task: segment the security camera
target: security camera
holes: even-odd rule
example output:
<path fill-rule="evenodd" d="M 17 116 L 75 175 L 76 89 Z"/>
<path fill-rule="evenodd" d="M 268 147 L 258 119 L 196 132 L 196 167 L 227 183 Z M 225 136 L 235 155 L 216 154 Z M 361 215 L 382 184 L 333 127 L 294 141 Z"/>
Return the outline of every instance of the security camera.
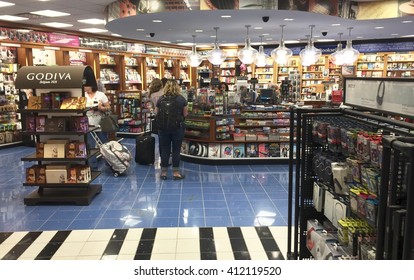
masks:
<path fill-rule="evenodd" d="M 150 35 L 149 33 L 150 37 L 154 37 L 155 35 L 155 33 L 150 33 Z"/>
<path fill-rule="evenodd" d="M 328 32 L 327 31 L 323 31 L 320 33 L 324 36 L 327 36 Z"/>
<path fill-rule="evenodd" d="M 268 22 L 269 20 L 269 16 L 263 16 L 262 18 L 263 22 Z"/>

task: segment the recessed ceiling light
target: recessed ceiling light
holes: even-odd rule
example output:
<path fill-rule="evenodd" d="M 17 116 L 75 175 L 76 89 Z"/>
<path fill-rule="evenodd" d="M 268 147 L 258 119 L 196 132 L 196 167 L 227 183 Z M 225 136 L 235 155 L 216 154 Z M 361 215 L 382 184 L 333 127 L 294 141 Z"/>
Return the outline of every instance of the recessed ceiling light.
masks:
<path fill-rule="evenodd" d="M 117 37 L 122 37 L 122 35 L 114 33 L 110 35 Z"/>
<path fill-rule="evenodd" d="M 86 28 L 85 29 L 81 29 L 79 30 L 83 32 L 96 33 L 101 33 L 109 31 L 105 29 L 95 28 Z"/>
<path fill-rule="evenodd" d="M 30 12 L 30 14 L 41 15 L 39 16 L 53 17 L 68 16 L 71 14 L 62 12 L 51 10 L 42 10 L 38 11 Z"/>
<path fill-rule="evenodd" d="M 411 23 L 414 21 L 410 20 L 403 20 L 402 23 Z"/>
<path fill-rule="evenodd" d="M 405 35 L 401 36 L 402 38 L 413 37 L 414 37 L 414 34 L 410 35 Z"/>
<path fill-rule="evenodd" d="M 396 33 L 392 33 L 394 34 L 391 34 L 391 36 L 398 36 L 400 34 Z"/>
<path fill-rule="evenodd" d="M 270 38 L 267 38 L 264 40 L 268 41 L 272 41 L 274 39 Z"/>
<path fill-rule="evenodd" d="M 11 21 L 18 21 L 27 20 L 30 18 L 22 17 L 15 16 L 9 15 L 0 15 L 0 20 Z"/>
<path fill-rule="evenodd" d="M 12 3 L 3 1 L 0 1 L 0 7 L 14 6 L 16 4 Z"/>
<path fill-rule="evenodd" d="M 215 35 L 211 35 L 210 38 L 216 38 L 216 36 Z"/>
<path fill-rule="evenodd" d="M 254 27 L 255 30 L 262 30 L 264 28 L 262 27 Z"/>
<path fill-rule="evenodd" d="M 140 31 L 141 32 L 146 30 L 142 28 L 141 28 L 137 28 L 136 31 Z"/>
<path fill-rule="evenodd" d="M 39 24 L 51 27 L 59 28 L 66 27 L 70 27 L 74 25 L 70 24 L 56 22 L 50 22 L 46 23 L 41 23 Z"/>
<path fill-rule="evenodd" d="M 381 26 L 377 26 L 377 27 L 374 28 L 376 29 L 383 29 L 385 27 Z"/>
<path fill-rule="evenodd" d="M 105 20 L 96 18 L 91 18 L 93 19 L 88 19 L 78 20 L 78 22 L 83 23 L 96 25 L 101 24 L 105 24 L 106 22 Z"/>
<path fill-rule="evenodd" d="M 264 36 L 269 36 L 271 34 L 267 33 L 264 33 L 260 35 Z"/>
<path fill-rule="evenodd" d="M 147 38 L 151 38 L 151 37 L 148 33 L 146 36 Z"/>
<path fill-rule="evenodd" d="M 291 18 L 285 18 L 284 21 L 293 21 L 295 19 Z"/>
<path fill-rule="evenodd" d="M 221 18 L 230 18 L 233 16 L 229 15 L 222 15 Z"/>
<path fill-rule="evenodd" d="M 179 39 L 177 40 L 175 41 L 177 42 L 182 42 L 184 41 Z"/>
<path fill-rule="evenodd" d="M 285 44 L 289 44 L 300 43 L 300 41 L 298 40 L 287 40 L 286 39 Z"/>
<path fill-rule="evenodd" d="M 341 24 L 339 23 L 333 23 L 335 24 L 331 24 L 331 26 L 341 26 Z"/>
<path fill-rule="evenodd" d="M 334 39 L 317 39 L 318 42 L 329 42 L 336 41 Z"/>
<path fill-rule="evenodd" d="M 362 37 L 364 36 L 358 36 L 355 38 L 360 39 L 364 38 Z"/>
<path fill-rule="evenodd" d="M 154 23 L 162 23 L 163 21 L 159 19 L 155 19 L 151 21 Z"/>
<path fill-rule="evenodd" d="M 202 33 L 204 31 L 200 29 L 199 30 L 195 30 L 196 33 Z"/>
<path fill-rule="evenodd" d="M 172 42 L 168 41 L 160 41 L 161 43 L 170 44 Z"/>

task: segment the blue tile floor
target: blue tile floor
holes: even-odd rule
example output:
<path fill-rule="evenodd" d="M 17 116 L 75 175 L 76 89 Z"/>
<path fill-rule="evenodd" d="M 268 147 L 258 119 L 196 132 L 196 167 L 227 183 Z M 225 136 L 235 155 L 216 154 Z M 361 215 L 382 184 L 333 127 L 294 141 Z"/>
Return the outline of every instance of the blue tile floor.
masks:
<path fill-rule="evenodd" d="M 154 227 L 204 227 L 237 226 L 286 226 L 288 206 L 288 165 L 253 165 L 213 166 L 182 162 L 182 169 L 187 178 L 180 181 L 167 180 L 163 181 L 159 179 L 160 170 L 158 159 L 153 166 L 139 166 L 133 161 L 131 166 L 123 176 L 115 177 L 102 159 L 100 163 L 102 174 L 95 182 L 102 184 L 103 188 L 101 193 L 95 197 L 89 206 L 60 205 L 47 205 L 27 206 L 22 202 L 25 196 L 37 189 L 23 186 L 26 168 L 35 162 L 22 162 L 20 158 L 35 152 L 33 147 L 20 146 L 0 149 L 0 231 L 17 231 L 97 229 L 143 228 Z M 135 141 L 129 138 L 121 142 L 135 155 Z"/>

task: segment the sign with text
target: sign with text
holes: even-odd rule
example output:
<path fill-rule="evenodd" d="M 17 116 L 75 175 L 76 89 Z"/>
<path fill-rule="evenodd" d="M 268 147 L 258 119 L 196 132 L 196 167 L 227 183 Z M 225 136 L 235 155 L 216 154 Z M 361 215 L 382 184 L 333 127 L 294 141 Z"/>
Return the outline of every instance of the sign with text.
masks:
<path fill-rule="evenodd" d="M 410 117 L 414 117 L 414 79 L 406 79 L 400 78 L 396 79 L 388 78 L 366 78 L 346 77 L 344 80 L 344 104 L 375 111 Z"/>
<path fill-rule="evenodd" d="M 55 33 L 51 33 L 49 36 L 49 43 L 52 45 L 56 45 L 72 47 L 78 47 L 80 44 L 79 38 L 80 37 L 71 35 Z"/>

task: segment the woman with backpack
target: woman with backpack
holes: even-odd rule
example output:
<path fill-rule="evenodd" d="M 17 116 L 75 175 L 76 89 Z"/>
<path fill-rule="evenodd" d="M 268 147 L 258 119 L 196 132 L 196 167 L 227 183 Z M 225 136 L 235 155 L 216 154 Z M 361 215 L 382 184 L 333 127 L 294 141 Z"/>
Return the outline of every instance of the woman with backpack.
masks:
<path fill-rule="evenodd" d="M 184 121 L 185 118 L 188 114 L 187 101 L 181 94 L 181 88 L 176 80 L 168 80 L 165 85 L 162 96 L 158 99 L 155 110 L 156 118 L 156 124 L 158 129 L 159 143 L 161 150 L 161 172 L 160 177 L 163 181 L 167 179 L 168 164 L 171 153 L 172 153 L 173 180 L 179 180 L 186 178 L 180 171 L 179 167 L 180 161 L 180 152 L 185 130 Z"/>

